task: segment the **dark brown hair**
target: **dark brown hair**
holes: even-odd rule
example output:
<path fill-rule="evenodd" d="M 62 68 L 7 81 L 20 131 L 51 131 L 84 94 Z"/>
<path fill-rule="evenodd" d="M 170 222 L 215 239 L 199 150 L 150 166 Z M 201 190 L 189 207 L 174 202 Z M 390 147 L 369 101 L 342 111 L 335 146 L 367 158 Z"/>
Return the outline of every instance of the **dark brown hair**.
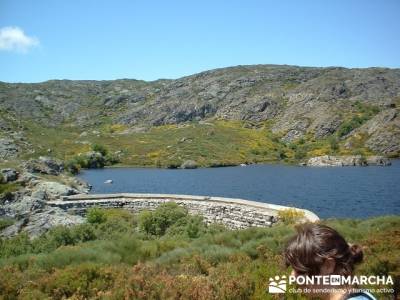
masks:
<path fill-rule="evenodd" d="M 290 239 L 284 253 L 285 261 L 287 266 L 291 265 L 298 274 L 311 275 L 316 275 L 320 274 L 321 267 L 327 258 L 333 258 L 335 261 L 335 269 L 333 274 L 346 276 L 351 275 L 354 269 L 354 265 L 361 262 L 363 258 L 363 253 L 361 247 L 357 245 L 349 245 L 341 235 L 335 230 L 325 225 L 310 223 L 297 227 L 297 234 Z"/>

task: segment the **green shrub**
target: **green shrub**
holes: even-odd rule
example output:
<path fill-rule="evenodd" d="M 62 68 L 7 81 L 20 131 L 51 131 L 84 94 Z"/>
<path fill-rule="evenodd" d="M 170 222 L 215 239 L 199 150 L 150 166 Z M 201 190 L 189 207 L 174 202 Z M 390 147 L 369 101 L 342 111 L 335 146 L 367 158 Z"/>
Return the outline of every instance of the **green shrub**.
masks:
<path fill-rule="evenodd" d="M 162 203 L 155 211 L 143 211 L 139 216 L 139 228 L 147 234 L 159 236 L 164 235 L 166 231 L 170 226 L 174 224 L 180 219 L 185 217 L 189 214 L 186 209 L 173 202 Z"/>
<path fill-rule="evenodd" d="M 329 141 L 330 147 L 333 153 L 334 153 L 339 150 L 339 144 L 337 138 L 335 136 L 331 136 L 329 139 Z"/>
<path fill-rule="evenodd" d="M 21 255 L 30 252 L 32 249 L 32 245 L 31 241 L 26 233 L 22 233 L 10 239 L 0 239 L 0 258 L 6 258 L 8 257 Z"/>
<path fill-rule="evenodd" d="M 195 216 L 187 215 L 187 216 L 178 220 L 166 230 L 167 235 L 178 235 L 185 236 L 189 238 L 197 238 L 206 233 L 207 232 L 207 228 L 204 222 L 203 221 L 203 217 L 201 216 Z"/>
<path fill-rule="evenodd" d="M 141 258 L 141 245 L 144 243 L 134 235 L 128 234 L 129 235 L 124 235 L 119 238 L 111 243 L 104 249 L 111 253 L 120 257 L 120 261 L 128 264 L 132 265 L 138 262 Z"/>
<path fill-rule="evenodd" d="M 72 160 L 76 162 L 76 164 L 77 164 L 83 168 L 88 168 L 89 166 L 89 162 L 88 157 L 87 157 L 84 155 L 79 155 L 73 158 L 74 159 Z"/>
<path fill-rule="evenodd" d="M 106 218 L 105 222 L 101 223 L 102 224 L 97 224 L 96 232 L 98 237 L 102 239 L 115 239 L 123 235 L 128 233 L 132 233 L 136 232 L 136 225 L 137 227 L 136 219 L 134 215 L 125 210 L 109 209 L 104 210 Z"/>
<path fill-rule="evenodd" d="M 76 159 L 74 159 L 67 161 L 65 164 L 65 169 L 72 174 L 75 175 L 79 173 L 82 167 L 81 164 L 78 163 Z"/>
<path fill-rule="evenodd" d="M 360 120 L 358 116 L 357 116 L 355 117 L 354 117 L 349 121 L 342 123 L 337 132 L 338 136 L 341 137 L 342 137 L 348 134 L 356 128 L 361 124 Z"/>
<path fill-rule="evenodd" d="M 337 132 L 338 137 L 342 137 L 348 134 L 355 129 L 359 127 L 379 112 L 379 108 L 376 107 L 363 104 L 359 101 L 356 101 L 354 105 L 357 109 L 359 114 L 354 116 L 349 120 L 342 123 Z"/>
<path fill-rule="evenodd" d="M 97 237 L 97 235 L 94 228 L 89 224 L 82 224 L 72 227 L 71 230 L 70 228 L 72 237 L 75 243 L 79 243 L 84 242 L 95 240 Z"/>
<path fill-rule="evenodd" d="M 306 150 L 302 147 L 298 147 L 295 152 L 294 157 L 294 158 L 298 160 L 303 159 L 307 156 L 307 154 Z"/>
<path fill-rule="evenodd" d="M 220 263 L 228 261 L 229 257 L 233 254 L 238 252 L 239 251 L 233 248 L 217 245 L 207 245 L 203 250 L 201 254 L 202 257 L 211 264 L 215 266 Z"/>
<path fill-rule="evenodd" d="M 83 167 L 88 168 L 103 168 L 106 164 L 107 163 L 105 157 L 102 155 L 92 155 L 94 156 L 89 156 L 86 158 L 87 164 Z"/>
<path fill-rule="evenodd" d="M 32 253 L 45 253 L 53 251 L 62 246 L 72 245 L 93 240 L 97 238 L 96 234 L 93 228 L 90 224 L 82 224 L 71 227 L 57 226 L 51 229 L 47 232 L 41 236 L 37 238 L 32 241 Z"/>
<path fill-rule="evenodd" d="M 75 240 L 73 235 L 70 229 L 66 227 L 62 226 L 57 226 L 47 233 L 48 236 L 50 241 L 51 241 L 56 245 L 55 248 L 58 248 L 59 246 L 66 245 L 71 245 L 75 243 Z"/>
<path fill-rule="evenodd" d="M 116 164 L 120 162 L 120 160 L 116 155 L 112 154 L 107 154 L 105 157 L 105 165 L 109 166 L 112 165 Z"/>
<path fill-rule="evenodd" d="M 107 165 L 107 166 L 115 164 L 121 161 L 119 159 L 116 155 L 108 153 L 108 151 L 103 145 L 94 144 L 91 149 L 96 153 L 83 153 L 74 157 L 66 162 L 65 164 L 67 171 L 73 174 L 78 174 L 81 168 L 102 168 Z"/>
<path fill-rule="evenodd" d="M 189 258 L 193 256 L 193 249 L 185 248 L 175 248 L 175 249 L 162 253 L 161 254 L 155 261 L 156 263 L 164 265 L 172 265 L 178 263 L 186 258 Z"/>
<path fill-rule="evenodd" d="M 45 293 L 53 299 L 89 299 L 98 298 L 99 291 L 106 290 L 111 288 L 114 280 L 113 274 L 109 272 L 105 272 L 100 266 L 92 263 L 87 263 L 77 266 L 68 267 L 64 269 L 55 271 L 47 281 L 42 282 L 42 287 Z"/>
<path fill-rule="evenodd" d="M 105 156 L 108 154 L 108 151 L 105 146 L 98 144 L 93 144 L 91 148 L 92 148 L 93 151 L 101 153 L 104 157 Z"/>
<path fill-rule="evenodd" d="M 293 225 L 286 225 L 281 222 L 270 228 L 250 228 L 242 230 L 230 230 L 218 225 L 204 226 L 200 221 L 200 217 L 177 214 L 166 219 L 175 220 L 166 230 L 164 236 L 150 236 L 135 231 L 135 216 L 127 211 L 114 209 L 104 210 L 106 220 L 102 223 L 87 223 L 68 228 L 58 227 L 33 240 L 22 234 L 11 239 L 0 239 L 0 271 L 1 277 L 0 284 L 1 298 L 8 299 L 197 299 L 263 299 L 268 296 L 265 290 L 268 278 L 277 274 L 287 274 L 289 270 L 282 265 L 282 252 L 287 241 L 295 232 Z M 400 270 L 399 233 L 400 218 L 396 215 L 362 220 L 351 219 L 337 220 L 331 219 L 320 221 L 339 231 L 349 243 L 357 243 L 364 247 L 366 261 L 356 268 L 356 274 L 369 275 L 390 275 L 397 279 Z M 187 227 L 192 224 L 208 230 L 194 238 L 188 238 Z M 108 236 L 104 239 L 103 231 L 112 224 L 117 224 L 115 228 L 127 232 Z M 174 211 L 179 207 L 172 205 L 170 210 Z"/>
<path fill-rule="evenodd" d="M 279 149 L 281 150 L 278 150 L 277 154 L 277 158 L 280 160 L 286 159 L 287 157 L 286 153 L 283 149 Z"/>
<path fill-rule="evenodd" d="M 88 211 L 86 217 L 87 221 L 92 224 L 99 224 L 104 223 L 107 219 L 106 212 L 102 209 L 95 207 L 88 209 Z"/>

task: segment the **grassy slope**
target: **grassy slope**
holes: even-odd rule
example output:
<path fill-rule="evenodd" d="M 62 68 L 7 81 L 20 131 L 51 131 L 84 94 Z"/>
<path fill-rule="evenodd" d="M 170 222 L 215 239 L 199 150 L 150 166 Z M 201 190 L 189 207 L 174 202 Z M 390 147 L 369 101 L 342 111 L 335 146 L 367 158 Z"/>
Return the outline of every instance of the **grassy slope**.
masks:
<path fill-rule="evenodd" d="M 143 132 L 134 132 L 122 124 L 112 124 L 109 117 L 103 116 L 97 120 L 99 125 L 95 127 L 80 128 L 73 124 L 67 122 L 57 127 L 47 127 L 31 120 L 25 120 L 18 122 L 4 111 L 0 114 L 15 131 L 22 128 L 27 140 L 32 146 L 36 153 L 28 153 L 27 148 L 22 142 L 18 142 L 23 149 L 21 159 L 25 159 L 42 155 L 51 155 L 66 160 L 80 153 L 90 151 L 90 144 L 95 143 L 105 145 L 111 152 L 122 151 L 121 158 L 121 165 L 139 166 L 168 167 L 178 166 L 187 159 L 193 159 L 201 166 L 226 165 L 236 165 L 242 163 L 270 162 L 283 161 L 291 163 L 296 162 L 307 157 L 329 154 L 355 154 L 370 155 L 375 154 L 363 145 L 368 137 L 364 134 L 357 134 L 351 137 L 343 139 L 350 131 L 360 126 L 379 112 L 379 108 L 355 102 L 351 111 L 340 112 L 344 121 L 338 130 L 328 138 L 322 139 L 316 139 L 311 131 L 303 137 L 292 143 L 283 143 L 280 138 L 286 133 L 275 134 L 271 133 L 272 121 L 254 123 L 246 121 L 220 120 L 211 119 L 204 122 L 192 122 L 175 125 L 167 125 L 148 128 Z M 346 149 L 343 144 L 350 139 L 353 149 Z M 0 166 L 19 164 L 15 162 L 0 162 Z M 83 132 L 87 132 L 87 136 L 79 136 Z M 48 153 L 49 148 L 52 152 Z"/>
<path fill-rule="evenodd" d="M 76 299 L 121 299 L 125 297 L 139 299 L 275 299 L 266 292 L 269 277 L 291 272 L 283 266 L 281 253 L 286 241 L 294 232 L 293 225 L 279 225 L 272 228 L 253 228 L 235 231 L 216 227 L 210 227 L 193 238 L 189 238 L 184 231 L 167 232 L 164 236 L 154 237 L 148 236 L 138 229 L 137 218 L 124 211 L 109 211 L 104 223 L 82 225 L 69 229 L 58 228 L 32 242 L 24 235 L 0 244 L 0 293 L 4 299 L 59 299 L 63 298 Z M 349 242 L 364 245 L 365 261 L 357 270 L 357 274 L 368 275 L 375 274 L 395 276 L 398 286 L 400 277 L 400 217 L 391 216 L 362 220 L 326 220 L 325 223 L 339 230 Z"/>
<path fill-rule="evenodd" d="M 143 132 L 129 132 L 123 125 L 113 124 L 105 124 L 96 129 L 84 130 L 88 133 L 85 137 L 79 134 L 84 131 L 75 127 L 65 126 L 60 128 L 44 127 L 33 123 L 25 125 L 27 139 L 33 146 L 36 153 L 22 155 L 23 159 L 43 155 L 52 155 L 62 159 L 67 160 L 76 155 L 90 150 L 90 144 L 95 143 L 105 145 L 111 152 L 121 151 L 121 165 L 139 166 L 168 167 L 179 166 L 184 160 L 191 159 L 197 161 L 199 166 L 235 165 L 242 163 L 273 162 L 279 161 L 294 162 L 307 157 L 329 154 L 357 154 L 370 155 L 374 153 L 362 145 L 366 137 L 360 136 L 358 141 L 352 141 L 356 146 L 353 150 L 348 150 L 343 147 L 344 143 L 335 136 L 325 139 L 316 140 L 311 133 L 293 143 L 284 144 L 280 139 L 281 135 L 272 134 L 269 122 L 257 123 L 258 124 L 242 121 L 209 120 L 211 121 L 204 123 L 195 122 L 176 125 L 168 125 L 153 127 Z M 333 146 L 332 140 L 336 140 L 337 148 Z M 51 153 L 47 153 L 47 149 L 51 149 Z"/>

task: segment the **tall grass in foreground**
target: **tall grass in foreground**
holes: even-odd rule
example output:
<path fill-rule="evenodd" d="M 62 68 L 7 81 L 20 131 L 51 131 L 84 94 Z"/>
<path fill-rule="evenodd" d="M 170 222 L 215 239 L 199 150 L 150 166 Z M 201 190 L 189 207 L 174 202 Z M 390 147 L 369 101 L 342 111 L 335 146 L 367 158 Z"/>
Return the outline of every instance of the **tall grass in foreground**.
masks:
<path fill-rule="evenodd" d="M 294 232 L 294 225 L 282 223 L 271 228 L 250 228 L 242 230 L 229 230 L 219 225 L 206 226 L 199 216 L 192 216 L 172 202 L 152 212 L 142 212 L 138 216 L 122 210 L 93 209 L 87 214 L 88 223 L 69 228 L 57 227 L 31 241 L 25 234 L 6 240 L 0 240 L 0 299 L 7 299 L 279 299 L 266 291 L 269 277 L 291 272 L 283 266 L 281 254 L 287 240 Z M 366 262 L 357 269 L 357 274 L 391 275 L 395 277 L 398 292 L 400 275 L 400 217 L 388 216 L 363 220 L 327 220 L 323 222 L 337 229 L 351 242 L 356 242 L 364 246 Z"/>

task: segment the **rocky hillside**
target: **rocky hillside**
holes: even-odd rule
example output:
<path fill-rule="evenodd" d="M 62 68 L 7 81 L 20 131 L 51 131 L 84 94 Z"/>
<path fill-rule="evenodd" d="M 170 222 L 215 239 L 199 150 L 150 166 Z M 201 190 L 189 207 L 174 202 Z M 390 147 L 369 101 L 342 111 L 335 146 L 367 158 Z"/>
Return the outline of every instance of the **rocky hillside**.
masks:
<path fill-rule="evenodd" d="M 80 168 L 94 168 L 115 164 L 165 167 L 170 168 L 194 168 L 198 166 L 221 166 L 274 161 L 301 162 L 307 165 L 343 165 L 390 164 L 376 154 L 395 157 L 400 155 L 400 69 L 379 69 L 310 68 L 290 66 L 258 65 L 227 68 L 209 71 L 175 80 L 159 80 L 152 82 L 132 80 L 98 81 L 51 81 L 34 84 L 20 84 L 0 83 L 0 236 L 12 236 L 24 231 L 33 237 L 56 225 L 69 225 L 83 222 L 82 218 L 48 206 L 46 202 L 64 195 L 88 192 L 89 187 L 67 173 L 77 173 Z M 318 156 L 317 160 L 308 158 Z"/>
<path fill-rule="evenodd" d="M 366 69 L 322 68 L 270 65 L 255 65 L 234 67 L 212 70 L 174 80 L 160 80 L 149 82 L 127 79 L 111 81 L 81 81 L 55 80 L 34 84 L 22 84 L 0 83 L 0 158 L 5 159 L 37 153 L 36 147 L 43 143 L 43 150 L 53 151 L 44 141 L 43 135 L 50 135 L 51 130 L 77 133 L 64 139 L 75 139 L 93 135 L 106 143 L 108 138 L 114 134 L 127 135 L 140 132 L 147 132 L 149 128 L 174 124 L 203 124 L 206 120 L 211 127 L 215 120 L 240 121 L 244 127 L 256 130 L 262 127 L 276 144 L 273 149 L 323 140 L 334 137 L 338 149 L 348 150 L 361 149 L 367 153 L 381 153 L 391 156 L 398 156 L 400 152 L 400 69 L 370 68 Z M 282 157 L 290 157 L 292 148 L 287 149 Z M 128 142 L 118 148 L 127 147 Z M 330 154 L 321 150 L 319 154 Z"/>

